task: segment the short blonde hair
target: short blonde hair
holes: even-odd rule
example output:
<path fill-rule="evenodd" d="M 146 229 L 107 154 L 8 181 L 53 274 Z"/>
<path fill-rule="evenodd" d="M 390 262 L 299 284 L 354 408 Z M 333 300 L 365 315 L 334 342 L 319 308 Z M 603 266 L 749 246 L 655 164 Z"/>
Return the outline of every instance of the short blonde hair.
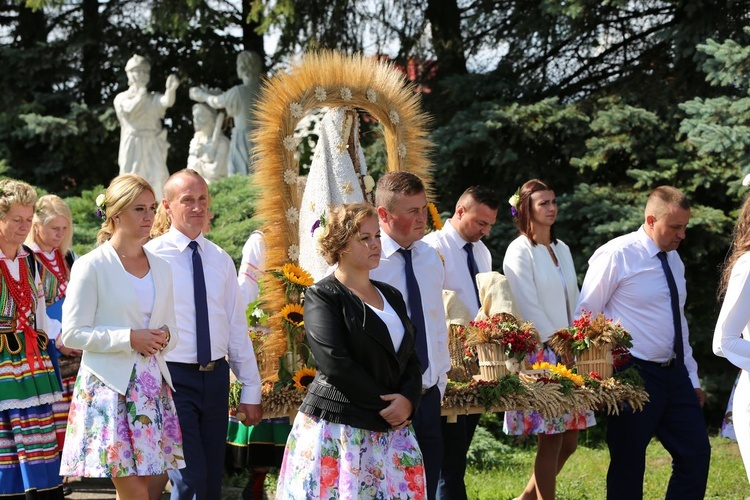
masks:
<path fill-rule="evenodd" d="M 37 200 L 37 194 L 33 187 L 24 182 L 10 179 L 0 181 L 0 219 L 3 219 L 13 204 L 18 204 L 26 206 L 33 206 Z"/>
<path fill-rule="evenodd" d="M 97 243 L 101 244 L 110 239 L 115 229 L 113 218 L 133 203 L 142 192 L 147 190 L 155 196 L 154 191 L 150 184 L 143 178 L 136 174 L 121 174 L 114 178 L 110 183 L 105 193 L 105 200 L 104 205 L 105 219 L 97 235 Z"/>
<path fill-rule="evenodd" d="M 368 217 L 377 217 L 377 212 L 374 206 L 367 203 L 342 204 L 331 210 L 326 221 L 324 230 L 319 243 L 319 249 L 326 262 L 330 265 L 338 263 L 344 249 L 352 237 L 358 236 L 363 222 Z"/>
<path fill-rule="evenodd" d="M 59 250 L 63 256 L 67 254 L 72 244 L 73 228 L 72 214 L 70 209 L 66 202 L 58 196 L 53 194 L 41 196 L 36 202 L 32 226 L 32 228 L 26 240 L 26 244 L 38 243 L 38 230 L 56 217 L 60 216 L 66 219 L 68 223 L 68 229 L 59 246 Z"/>

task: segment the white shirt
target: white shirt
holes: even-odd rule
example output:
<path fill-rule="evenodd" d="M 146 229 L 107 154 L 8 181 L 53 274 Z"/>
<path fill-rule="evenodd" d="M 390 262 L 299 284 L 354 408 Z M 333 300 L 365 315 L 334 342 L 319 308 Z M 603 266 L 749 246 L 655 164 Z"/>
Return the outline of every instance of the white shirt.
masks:
<path fill-rule="evenodd" d="M 582 288 L 577 310 L 585 309 L 594 313 L 602 312 L 609 318 L 620 321 L 621 325 L 633 336 L 633 346 L 630 350 L 632 355 L 638 358 L 655 362 L 665 362 L 674 357 L 674 331 L 669 289 L 661 263 L 657 255 L 660 250 L 641 226 L 639 230 L 613 239 L 598 249 L 591 258 Z M 666 257 L 678 288 L 680 313 L 683 333 L 684 361 L 694 388 L 700 387 L 697 371 L 697 367 L 688 338 L 688 326 L 684 314 L 686 295 L 685 269 L 677 251 L 669 251 Z"/>
<path fill-rule="evenodd" d="M 244 245 L 242 251 L 242 258 L 237 278 L 241 293 L 243 303 L 246 309 L 248 304 L 256 300 L 259 293 L 259 288 L 258 281 L 263 273 L 265 254 L 266 250 L 262 231 L 253 231 Z"/>
<path fill-rule="evenodd" d="M 732 363 L 743 370 L 750 371 L 750 306 L 750 253 L 744 253 L 735 263 L 732 269 L 726 293 L 717 322 L 713 339 L 713 350 L 716 355 L 725 357 Z"/>
<path fill-rule="evenodd" d="M 445 266 L 445 278 L 443 289 L 454 291 L 458 297 L 468 309 L 472 316 L 475 317 L 481 306 L 478 300 L 474 282 L 471 277 L 468 266 L 468 253 L 463 248 L 468 242 L 463 239 L 448 219 L 440 231 L 434 231 L 426 235 L 422 240 L 432 247 L 436 249 L 443 258 Z M 473 252 L 479 273 L 492 271 L 492 261 L 490 252 L 482 241 L 473 243 Z"/>
<path fill-rule="evenodd" d="M 559 269 L 555 264 L 547 248 L 542 244 L 533 245 L 526 235 L 519 235 L 507 248 L 503 262 L 503 271 L 518 305 L 524 320 L 532 322 L 539 333 L 542 341 L 546 342 L 553 333 L 560 329 L 570 326 L 570 318 L 574 317 L 574 313 L 579 294 L 573 260 L 568 246 L 560 240 L 550 245 L 558 261 Z"/>
<path fill-rule="evenodd" d="M 259 404 L 261 400 L 261 385 L 257 364 L 248 332 L 247 322 L 235 274 L 234 263 L 228 254 L 201 234 L 196 238 L 203 263 L 207 294 L 212 361 L 228 355 L 230 367 L 243 386 L 240 402 L 244 404 Z M 169 262 L 172 268 L 176 321 L 181 336 L 177 346 L 164 357 L 168 362 L 197 363 L 196 340 L 196 322 L 193 289 L 192 251 L 188 246 L 191 240 L 172 226 L 167 233 L 147 243 L 146 248 Z"/>
<path fill-rule="evenodd" d="M 429 388 L 437 384 L 442 396 L 447 382 L 447 373 L 451 367 L 447 341 L 448 335 L 442 298 L 442 293 L 445 271 L 438 253 L 423 241 L 417 241 L 412 246 L 412 263 L 420 290 L 426 330 L 429 366 L 422 376 L 423 389 Z M 383 231 L 381 235 L 382 250 L 380 263 L 378 267 L 370 272 L 370 278 L 390 284 L 400 291 L 403 296 L 409 312 L 409 299 L 406 284 L 404 257 L 396 251 L 401 247 Z"/>

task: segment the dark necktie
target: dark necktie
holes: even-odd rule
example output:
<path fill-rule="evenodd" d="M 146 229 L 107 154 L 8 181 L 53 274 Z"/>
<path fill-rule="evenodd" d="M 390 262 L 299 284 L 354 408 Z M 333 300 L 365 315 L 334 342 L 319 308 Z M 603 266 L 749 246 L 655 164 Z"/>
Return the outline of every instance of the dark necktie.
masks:
<path fill-rule="evenodd" d="M 665 252 L 661 251 L 657 255 L 660 261 L 666 278 L 670 293 L 670 299 L 673 318 L 675 336 L 674 340 L 675 362 L 678 364 L 684 364 L 684 352 L 683 337 L 679 304 L 679 297 L 675 280 L 667 260 L 667 256 Z"/>
<path fill-rule="evenodd" d="M 410 318 L 416 329 L 416 349 L 423 373 L 428 369 L 429 363 L 424 315 L 420 290 L 414 271 L 411 250 L 401 248 L 397 250 L 403 257 L 405 262 L 405 270 L 407 290 L 407 296 L 409 304 L 410 314 Z"/>
<path fill-rule="evenodd" d="M 199 252 L 197 241 L 191 241 L 188 246 L 192 249 L 193 281 L 195 306 L 196 326 L 197 355 L 198 363 L 204 367 L 211 361 L 211 348 L 207 301 L 205 280 L 202 259 Z"/>
<path fill-rule="evenodd" d="M 481 309 L 481 301 L 479 295 L 478 288 L 476 280 L 476 275 L 479 273 L 476 261 L 473 252 L 473 244 L 469 242 L 465 244 L 463 248 L 467 254 L 467 259 L 468 269 L 471 276 L 472 282 L 474 287 L 477 300 L 477 304 Z"/>

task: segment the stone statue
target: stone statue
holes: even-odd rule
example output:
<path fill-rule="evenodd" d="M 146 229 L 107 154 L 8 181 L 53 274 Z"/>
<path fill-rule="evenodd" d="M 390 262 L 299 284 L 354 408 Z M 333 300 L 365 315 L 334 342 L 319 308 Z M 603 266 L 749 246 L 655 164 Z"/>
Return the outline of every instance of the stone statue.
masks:
<path fill-rule="evenodd" d="M 228 115 L 234 119 L 234 127 L 232 131 L 230 151 L 228 166 L 228 175 L 246 175 L 253 170 L 250 161 L 250 154 L 252 147 L 248 136 L 253 105 L 260 87 L 260 79 L 262 68 L 262 61 L 259 55 L 254 52 L 242 51 L 237 58 L 237 75 L 244 82 L 222 93 L 217 94 L 203 87 L 192 87 L 189 92 L 190 98 L 198 102 L 203 102 L 216 109 L 225 109 Z"/>
<path fill-rule="evenodd" d="M 230 141 L 221 131 L 224 114 L 220 113 L 218 117 L 215 110 L 203 103 L 193 105 L 193 122 L 195 133 L 190 143 L 187 164 L 187 168 L 192 169 L 200 173 L 209 184 L 227 176 L 227 164 L 230 147 Z"/>
<path fill-rule="evenodd" d="M 165 94 L 150 92 L 146 89 L 150 79 L 150 64 L 143 56 L 135 55 L 128 60 L 125 68 L 128 78 L 129 88 L 115 97 L 114 107 L 121 126 L 121 135 L 118 159 L 120 173 L 134 173 L 143 177 L 152 185 L 158 201 L 162 196 L 162 188 L 169 174 L 166 163 L 169 144 L 166 138 L 167 132 L 162 126 L 162 120 L 167 109 L 174 104 L 176 90 L 180 83 L 176 75 L 168 75 Z"/>

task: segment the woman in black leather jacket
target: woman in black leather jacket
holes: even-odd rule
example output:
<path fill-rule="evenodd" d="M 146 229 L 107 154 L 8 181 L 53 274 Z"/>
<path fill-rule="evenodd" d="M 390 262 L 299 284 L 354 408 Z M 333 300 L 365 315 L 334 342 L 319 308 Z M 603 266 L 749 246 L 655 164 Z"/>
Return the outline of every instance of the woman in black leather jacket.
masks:
<path fill-rule="evenodd" d="M 379 264 L 381 250 L 379 225 L 375 208 L 368 204 L 349 204 L 332 210 L 320 243 L 320 250 L 328 262 L 337 265 L 335 272 L 310 287 L 305 294 L 304 313 L 305 329 L 318 371 L 301 406 L 288 440 L 277 488 L 277 499 L 294 499 L 425 498 L 423 457 L 410 424 L 421 395 L 421 370 L 415 349 L 415 333 L 400 293 L 393 287 L 369 279 L 369 271 Z"/>

